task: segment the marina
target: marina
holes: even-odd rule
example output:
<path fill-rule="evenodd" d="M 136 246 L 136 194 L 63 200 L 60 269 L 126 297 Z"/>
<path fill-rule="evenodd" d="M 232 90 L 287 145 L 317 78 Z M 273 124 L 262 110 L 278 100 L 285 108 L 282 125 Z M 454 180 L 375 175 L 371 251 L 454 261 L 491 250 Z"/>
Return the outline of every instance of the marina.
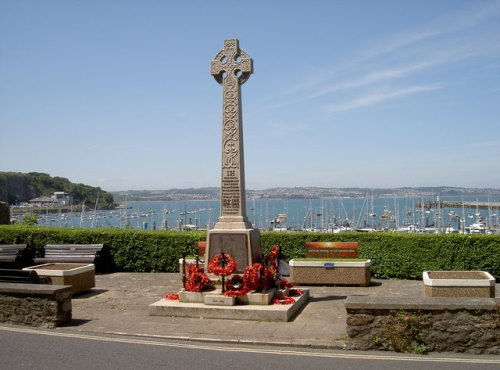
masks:
<path fill-rule="evenodd" d="M 331 233 L 348 232 L 373 232 L 378 231 L 432 233 L 500 233 L 500 202 L 496 199 L 490 199 L 486 196 L 473 199 L 458 199 L 454 197 L 438 197 L 418 199 L 408 197 L 376 198 L 368 195 L 364 197 L 339 197 L 315 199 L 247 199 L 248 217 L 252 224 L 263 231 L 290 232 L 298 231 Z M 53 208 L 11 207 L 12 222 L 22 222 L 23 215 L 38 214 L 38 224 L 42 226 L 84 228 L 106 228 L 110 227 L 149 230 L 206 230 L 212 228 L 217 221 L 220 214 L 220 201 L 216 199 L 212 200 L 144 201 L 128 201 L 124 199 L 116 209 L 106 210 L 77 207 Z"/>

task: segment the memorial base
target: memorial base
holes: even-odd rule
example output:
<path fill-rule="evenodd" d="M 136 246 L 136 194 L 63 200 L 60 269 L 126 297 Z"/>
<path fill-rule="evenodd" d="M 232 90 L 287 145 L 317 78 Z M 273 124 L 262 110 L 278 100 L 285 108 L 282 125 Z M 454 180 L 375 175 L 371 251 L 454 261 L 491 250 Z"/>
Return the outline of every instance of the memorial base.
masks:
<path fill-rule="evenodd" d="M 213 229 L 208 231 L 205 264 L 205 271 L 208 271 L 208 262 L 215 256 L 224 253 L 231 255 L 237 265 L 236 273 L 242 273 L 246 267 L 260 261 L 261 251 L 261 246 L 260 233 L 258 229 L 228 229 Z"/>
<path fill-rule="evenodd" d="M 202 303 L 187 303 L 176 300 L 172 300 L 162 299 L 150 305 L 149 306 L 149 315 L 154 316 L 177 317 L 203 318 L 210 319 L 227 319 L 240 320 L 263 321 L 286 322 L 293 318 L 307 302 L 310 293 L 308 289 L 303 289 L 303 294 L 295 297 L 295 303 L 284 305 L 280 304 L 258 305 L 242 305 L 236 304 L 233 306 L 225 306 L 209 305 Z"/>
<path fill-rule="evenodd" d="M 225 306 L 234 306 L 236 300 L 235 297 L 230 297 L 220 294 L 208 294 L 204 296 L 204 305 Z"/>
<path fill-rule="evenodd" d="M 239 304 L 262 305 L 267 305 L 271 304 L 272 300 L 275 296 L 276 290 L 274 289 L 269 289 L 268 291 L 262 292 L 251 292 L 241 297 L 237 297 L 237 301 Z"/>

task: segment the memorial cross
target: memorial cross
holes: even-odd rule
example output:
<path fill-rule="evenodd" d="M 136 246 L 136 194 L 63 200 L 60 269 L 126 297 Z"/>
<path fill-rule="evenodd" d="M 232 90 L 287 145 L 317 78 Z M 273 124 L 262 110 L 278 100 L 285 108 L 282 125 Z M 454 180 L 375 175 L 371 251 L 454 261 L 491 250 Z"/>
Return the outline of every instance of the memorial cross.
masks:
<path fill-rule="evenodd" d="M 241 105 L 241 85 L 246 82 L 253 70 L 253 61 L 245 52 L 239 49 L 239 41 L 235 39 L 224 40 L 224 48 L 215 57 L 211 64 L 211 74 L 223 87 L 223 113 L 222 136 L 222 162 L 221 185 L 221 216 L 218 222 L 247 222 L 246 215 L 245 183 L 244 174 L 243 135 Z"/>

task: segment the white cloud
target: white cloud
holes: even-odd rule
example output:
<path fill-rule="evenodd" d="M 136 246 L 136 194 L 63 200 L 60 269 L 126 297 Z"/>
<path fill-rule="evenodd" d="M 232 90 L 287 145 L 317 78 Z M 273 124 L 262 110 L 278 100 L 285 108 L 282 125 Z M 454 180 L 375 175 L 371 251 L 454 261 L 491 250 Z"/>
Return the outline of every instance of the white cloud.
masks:
<path fill-rule="evenodd" d="M 452 40 L 448 36 L 461 32 L 482 24 L 500 13 L 500 0 L 483 5 L 467 7 L 467 9 L 448 14 L 430 21 L 418 29 L 401 33 L 397 36 L 381 40 L 371 48 L 363 51 L 357 56 L 346 61 L 337 63 L 321 70 L 317 70 L 306 80 L 289 89 L 283 90 L 279 97 L 280 102 L 275 106 L 282 107 L 315 99 L 335 92 L 362 87 L 379 82 L 392 80 L 411 76 L 438 66 L 443 66 L 498 49 L 497 35 L 493 35 L 474 33 L 470 36 Z M 372 72 L 366 72 L 366 65 L 373 66 Z M 285 96 L 297 96 L 292 98 L 281 99 Z M 273 96 L 268 100 L 275 100 L 279 96 Z M 345 76 L 361 76 L 351 78 L 345 79 Z M 445 42 L 442 37 L 447 37 Z"/>
<path fill-rule="evenodd" d="M 422 92 L 431 91 L 443 88 L 444 84 L 433 84 L 429 85 L 425 85 L 415 86 L 389 91 L 373 93 L 360 97 L 354 99 L 350 101 L 339 104 L 332 104 L 327 107 L 327 111 L 330 113 L 345 111 L 368 106 L 385 101 L 395 99 L 404 96 Z"/>

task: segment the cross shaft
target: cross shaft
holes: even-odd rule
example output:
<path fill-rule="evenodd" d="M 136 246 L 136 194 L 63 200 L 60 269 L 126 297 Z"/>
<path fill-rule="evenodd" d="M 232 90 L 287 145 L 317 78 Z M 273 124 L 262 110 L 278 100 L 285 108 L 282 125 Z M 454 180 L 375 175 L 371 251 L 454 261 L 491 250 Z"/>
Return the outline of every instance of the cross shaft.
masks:
<path fill-rule="evenodd" d="M 224 40 L 224 49 L 219 52 L 211 63 L 211 73 L 214 77 L 223 87 L 222 162 L 221 185 L 221 215 L 219 222 L 230 221 L 247 222 L 246 213 L 243 144 L 243 137 L 241 103 L 241 85 L 246 82 L 253 70 L 253 61 L 245 52 L 239 49 L 239 43 L 237 39 Z"/>

